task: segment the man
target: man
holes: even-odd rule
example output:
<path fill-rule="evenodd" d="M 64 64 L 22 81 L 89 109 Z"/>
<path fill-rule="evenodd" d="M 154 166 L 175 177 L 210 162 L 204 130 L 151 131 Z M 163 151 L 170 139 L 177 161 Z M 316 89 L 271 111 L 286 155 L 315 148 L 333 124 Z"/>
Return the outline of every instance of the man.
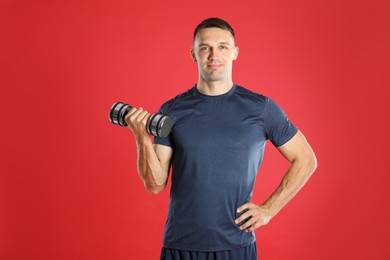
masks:
<path fill-rule="evenodd" d="M 138 172 L 145 185 L 146 189 L 155 194 L 163 190 L 166 185 L 171 165 L 172 165 L 172 183 L 168 217 L 165 229 L 161 259 L 243 259 L 248 260 L 257 259 L 257 255 L 254 230 L 268 223 L 294 196 L 302 187 L 314 171 L 317 165 L 315 155 L 301 132 L 289 121 L 281 108 L 269 98 L 255 93 L 233 83 L 232 76 L 232 65 L 240 50 L 235 44 L 234 31 L 228 23 L 218 18 L 209 18 L 198 25 L 194 33 L 194 44 L 191 53 L 198 66 L 198 83 L 192 88 L 162 105 L 160 112 L 171 117 L 174 123 L 173 129 L 167 139 L 155 137 L 153 145 L 146 129 L 146 122 L 150 115 L 146 110 L 133 108 L 125 118 L 134 134 L 138 150 Z M 268 138 L 291 164 L 280 185 L 272 195 L 261 205 L 250 202 L 256 175 L 262 161 L 265 145 Z"/>

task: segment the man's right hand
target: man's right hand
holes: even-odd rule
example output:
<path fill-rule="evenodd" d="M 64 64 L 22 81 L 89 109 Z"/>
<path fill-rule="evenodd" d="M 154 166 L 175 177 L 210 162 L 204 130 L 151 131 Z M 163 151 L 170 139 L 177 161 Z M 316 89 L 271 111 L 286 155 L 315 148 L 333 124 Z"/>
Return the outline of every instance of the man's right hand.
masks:
<path fill-rule="evenodd" d="M 147 130 L 147 124 L 148 120 L 151 115 L 147 111 L 142 108 L 137 109 L 133 107 L 127 114 L 125 117 L 125 120 L 129 127 L 132 131 L 137 141 L 147 138 L 150 140 L 150 136 Z"/>
<path fill-rule="evenodd" d="M 147 130 L 147 123 L 151 114 L 141 108 L 137 109 L 133 108 L 125 115 L 125 120 L 135 137 L 138 149 L 138 172 L 147 190 L 154 194 L 161 192 L 165 187 L 167 182 L 171 159 L 173 152 L 172 148 L 164 145 L 152 144 L 151 137 Z"/>

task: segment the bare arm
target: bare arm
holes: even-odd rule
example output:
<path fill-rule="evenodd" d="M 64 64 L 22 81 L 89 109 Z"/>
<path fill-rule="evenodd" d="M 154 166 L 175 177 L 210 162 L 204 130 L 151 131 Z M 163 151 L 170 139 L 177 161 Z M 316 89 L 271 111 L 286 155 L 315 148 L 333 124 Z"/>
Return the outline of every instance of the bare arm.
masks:
<path fill-rule="evenodd" d="M 284 145 L 277 148 L 281 153 L 291 164 L 280 185 L 270 197 L 260 206 L 252 203 L 247 203 L 240 207 L 237 212 L 248 210 L 237 219 L 236 223 L 239 223 L 245 219 L 250 218 L 247 222 L 240 226 L 242 230 L 246 229 L 248 233 L 266 224 L 297 194 L 297 192 L 301 189 L 317 167 L 317 162 L 313 151 L 302 133 L 299 130 L 296 135 Z"/>
<path fill-rule="evenodd" d="M 138 173 L 144 183 L 146 189 L 152 193 L 157 194 L 165 188 L 167 182 L 170 165 L 170 162 L 173 152 L 171 147 L 160 145 L 153 145 L 149 134 L 146 129 L 146 124 L 150 114 L 146 111 L 142 110 L 142 108 L 138 109 L 132 108 L 126 116 L 126 121 L 133 133 L 137 144 L 138 166 Z"/>

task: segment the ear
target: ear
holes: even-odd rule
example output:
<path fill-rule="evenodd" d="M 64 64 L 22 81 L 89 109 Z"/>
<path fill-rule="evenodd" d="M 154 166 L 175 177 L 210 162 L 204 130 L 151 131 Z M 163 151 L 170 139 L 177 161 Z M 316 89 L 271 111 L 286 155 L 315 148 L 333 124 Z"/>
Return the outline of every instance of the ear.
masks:
<path fill-rule="evenodd" d="M 236 46 L 234 50 L 234 56 L 233 60 L 236 60 L 238 57 L 239 51 L 239 47 Z"/>
<path fill-rule="evenodd" d="M 196 62 L 197 61 L 195 55 L 194 50 L 192 49 L 190 50 L 191 56 L 194 62 L 195 61 Z"/>

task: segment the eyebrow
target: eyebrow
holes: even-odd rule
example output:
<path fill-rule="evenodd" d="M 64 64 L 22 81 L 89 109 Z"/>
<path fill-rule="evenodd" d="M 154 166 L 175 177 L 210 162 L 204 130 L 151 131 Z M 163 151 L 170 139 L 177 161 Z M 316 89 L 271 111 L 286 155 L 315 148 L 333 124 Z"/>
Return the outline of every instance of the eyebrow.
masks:
<path fill-rule="evenodd" d="M 210 44 L 206 43 L 201 43 L 197 46 L 199 47 L 204 46 L 210 46 Z M 230 46 L 232 45 L 228 42 L 220 42 L 217 44 L 225 45 L 229 45 Z"/>

